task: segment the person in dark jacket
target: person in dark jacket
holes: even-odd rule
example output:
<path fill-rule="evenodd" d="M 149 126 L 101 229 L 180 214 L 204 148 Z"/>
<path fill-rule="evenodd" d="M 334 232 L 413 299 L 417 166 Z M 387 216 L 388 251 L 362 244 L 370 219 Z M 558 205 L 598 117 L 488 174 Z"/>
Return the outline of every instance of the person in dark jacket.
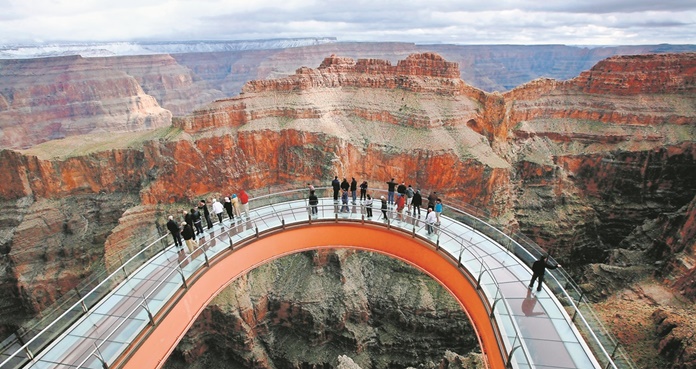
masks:
<path fill-rule="evenodd" d="M 183 213 L 184 221 L 188 224 L 192 226 L 193 224 L 193 218 L 192 214 L 185 210 L 183 210 L 182 213 Z"/>
<path fill-rule="evenodd" d="M 368 187 L 368 183 L 367 181 L 363 181 L 360 185 L 360 200 L 362 201 L 366 200 L 367 191 Z"/>
<path fill-rule="evenodd" d="M 427 207 L 430 208 L 435 209 L 435 205 L 437 197 L 437 192 L 431 192 L 428 196 L 427 201 L 428 199 L 428 203 Z"/>
<path fill-rule="evenodd" d="M 350 183 L 350 188 L 352 199 L 352 204 L 354 205 L 356 204 L 357 194 L 357 181 L 353 176 L 352 179 Z"/>
<path fill-rule="evenodd" d="M 350 210 L 348 204 L 348 191 L 343 189 L 341 198 L 342 206 L 340 212 L 350 212 Z"/>
<path fill-rule="evenodd" d="M 394 180 L 394 178 L 390 178 L 392 179 L 386 183 L 388 187 L 388 195 L 387 200 L 389 204 L 394 204 L 394 197 L 395 191 L 397 184 Z"/>
<path fill-rule="evenodd" d="M 381 210 L 383 214 L 384 219 L 388 221 L 387 206 L 388 201 L 386 200 L 384 196 L 382 196 L 380 197 L 381 201 Z"/>
<path fill-rule="evenodd" d="M 314 190 L 310 190 L 309 200 L 309 204 L 311 209 L 311 214 L 314 215 L 318 214 L 318 198 L 316 195 Z"/>
<path fill-rule="evenodd" d="M 407 188 L 404 181 L 402 183 L 398 185 L 396 191 L 399 195 L 404 196 L 406 195 L 406 192 Z"/>
<path fill-rule="evenodd" d="M 196 236 L 201 235 L 204 233 L 202 225 L 202 221 L 200 212 L 195 208 L 191 208 L 189 213 L 191 214 L 193 224 L 196 230 Z"/>
<path fill-rule="evenodd" d="M 532 268 L 532 273 L 533 271 L 531 282 L 530 280 L 529 288 L 532 289 L 535 281 L 538 279 L 538 284 L 537 291 L 541 291 L 543 281 L 546 269 L 555 269 L 561 266 L 560 264 L 555 265 L 555 266 L 547 263 L 547 255 L 542 255 L 538 260 L 533 263 Z"/>
<path fill-rule="evenodd" d="M 422 203 L 422 197 L 419 189 L 414 193 L 413 198 L 411 204 L 413 208 L 413 215 L 416 216 L 416 212 L 418 213 L 417 217 L 420 218 L 421 214 L 420 212 Z"/>
<path fill-rule="evenodd" d="M 188 249 L 188 253 L 191 254 L 195 249 L 195 245 L 194 238 L 195 236 L 193 228 L 189 223 L 183 222 L 182 225 L 182 230 L 181 234 L 186 244 Z"/>
<path fill-rule="evenodd" d="M 334 201 L 338 201 L 340 186 L 340 181 L 339 181 L 337 176 L 336 175 L 334 179 L 332 182 L 333 193 L 333 197 Z"/>
<path fill-rule="evenodd" d="M 172 216 L 170 216 L 169 215 L 167 225 L 166 223 L 167 228 L 173 236 L 175 245 L 178 247 L 182 247 L 182 242 L 180 230 L 179 226 Z"/>
<path fill-rule="evenodd" d="M 350 185 L 346 178 L 343 178 L 343 180 L 340 185 L 342 191 L 348 191 L 350 189 Z"/>
<path fill-rule="evenodd" d="M 228 216 L 231 221 L 234 221 L 233 207 L 232 204 L 230 197 L 225 197 L 224 199 L 223 206 Z"/>
<path fill-rule="evenodd" d="M 209 230 L 213 228 L 213 223 L 210 217 L 210 213 L 207 207 L 206 202 L 203 198 L 199 203 L 198 207 L 199 211 L 202 210 L 203 212 L 203 216 L 205 219 Z"/>

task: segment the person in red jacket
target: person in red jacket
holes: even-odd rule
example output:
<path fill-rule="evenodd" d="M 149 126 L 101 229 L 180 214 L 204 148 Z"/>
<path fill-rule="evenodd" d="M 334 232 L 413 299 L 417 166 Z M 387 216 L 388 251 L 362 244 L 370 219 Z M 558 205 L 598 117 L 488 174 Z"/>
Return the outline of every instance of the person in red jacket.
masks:
<path fill-rule="evenodd" d="M 239 197 L 240 202 L 247 219 L 249 219 L 249 196 L 244 190 L 240 190 Z"/>
<path fill-rule="evenodd" d="M 405 197 L 404 195 L 399 194 L 397 195 L 396 204 L 396 209 L 398 218 L 400 221 L 404 221 L 404 211 L 406 202 Z"/>

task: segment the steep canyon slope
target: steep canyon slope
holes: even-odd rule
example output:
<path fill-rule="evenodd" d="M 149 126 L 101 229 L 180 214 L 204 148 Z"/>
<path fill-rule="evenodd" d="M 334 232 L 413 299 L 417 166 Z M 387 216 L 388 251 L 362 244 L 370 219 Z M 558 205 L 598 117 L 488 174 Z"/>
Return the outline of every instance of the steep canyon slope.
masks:
<path fill-rule="evenodd" d="M 76 56 L 15 60 L 0 60 L 0 148 L 26 148 L 43 141 L 92 132 L 136 131 L 169 124 L 169 117 L 156 104 L 177 116 L 182 116 L 215 99 L 236 96 L 247 81 L 291 76 L 299 66 L 317 66 L 328 55 L 334 54 L 357 59 L 383 59 L 395 63 L 413 53 L 436 52 L 450 61 L 459 63 L 461 78 L 470 85 L 486 91 L 506 91 L 537 78 L 544 77 L 562 80 L 574 77 L 603 59 L 614 55 L 696 51 L 695 45 L 655 45 L 587 48 L 558 45 L 522 46 L 504 45 L 419 45 L 408 43 L 337 43 L 269 50 L 262 50 L 87 58 Z"/>
<path fill-rule="evenodd" d="M 614 279 L 595 270 L 611 268 L 630 268 L 640 263 L 644 275 L 665 274 L 664 286 L 679 288 L 687 298 L 694 299 L 693 235 L 694 231 L 696 91 L 696 53 L 611 57 L 569 81 L 539 79 L 504 93 L 487 93 L 460 80 L 459 66 L 433 53 L 413 54 L 395 64 L 385 60 L 327 57 L 317 69 L 301 68 L 289 77 L 247 82 L 238 97 L 220 99 L 185 116 L 172 119 L 172 126 L 119 134 L 94 133 L 50 141 L 22 151 L 1 151 L 0 192 L 8 221 L 0 225 L 3 271 L 0 286 L 4 292 L 2 323 L 7 327 L 35 313 L 99 265 L 109 264 L 125 246 L 123 240 L 156 233 L 154 222 L 161 226 L 165 212 L 191 204 L 196 199 L 246 188 L 256 195 L 275 189 L 325 183 L 335 175 L 368 180 L 374 188 L 393 176 L 426 191 L 437 190 L 446 203 L 467 202 L 486 209 L 494 217 L 533 238 L 578 275 L 588 275 L 588 288 L 600 298 L 633 281 Z M 638 255 L 632 263 L 616 255 Z M 41 228 L 41 237 L 26 232 Z M 84 258 L 74 258 L 79 248 Z"/>

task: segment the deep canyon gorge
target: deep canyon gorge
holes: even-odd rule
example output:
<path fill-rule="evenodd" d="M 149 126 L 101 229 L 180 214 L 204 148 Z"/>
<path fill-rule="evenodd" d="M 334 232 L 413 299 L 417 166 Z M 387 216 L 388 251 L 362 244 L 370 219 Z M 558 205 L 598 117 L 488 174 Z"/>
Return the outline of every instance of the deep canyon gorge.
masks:
<path fill-rule="evenodd" d="M 190 206 L 194 201 L 244 189 L 255 195 L 312 184 L 327 185 L 334 175 L 364 179 L 376 188 L 392 177 L 427 191 L 436 190 L 447 204 L 468 203 L 485 210 L 509 231 L 520 231 L 553 255 L 580 282 L 596 309 L 641 367 L 695 368 L 693 301 L 696 297 L 696 159 L 696 52 L 618 54 L 569 57 L 561 46 L 543 49 L 549 55 L 564 55 L 557 68 L 572 60 L 578 74 L 561 79 L 525 77 L 497 80 L 477 74 L 474 59 L 445 46 L 419 51 L 411 44 L 330 46 L 247 53 L 162 55 L 103 58 L 69 57 L 0 61 L 0 196 L 4 210 L 0 227 L 0 291 L 0 332 L 5 336 L 101 268 L 111 268 L 121 251 L 163 231 L 167 214 Z M 334 367 L 345 364 L 344 354 L 359 367 L 439 366 L 458 361 L 461 367 L 477 367 L 476 339 L 453 298 L 425 276 L 393 260 L 340 249 L 299 254 L 265 265 L 229 287 L 207 308 L 167 363 L 167 367 L 224 367 L 226 362 L 243 367 Z M 306 284 L 292 287 L 279 282 L 300 274 Z M 518 70 L 533 69 L 535 58 L 519 58 Z M 362 47 L 360 58 L 347 57 Z M 319 354 L 302 347 L 322 347 Z M 510 47 L 507 57 L 521 51 Z"/>

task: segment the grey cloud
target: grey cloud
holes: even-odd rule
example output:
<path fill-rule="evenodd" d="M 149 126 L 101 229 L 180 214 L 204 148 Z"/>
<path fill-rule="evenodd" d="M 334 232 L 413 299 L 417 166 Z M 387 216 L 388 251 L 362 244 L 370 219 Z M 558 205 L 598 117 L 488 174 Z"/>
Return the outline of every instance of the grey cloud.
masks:
<path fill-rule="evenodd" d="M 696 10 L 696 1 L 671 0 L 593 0 L 591 1 L 569 1 L 541 2 L 543 5 L 531 1 L 527 2 L 528 8 L 540 11 L 546 11 L 576 13 L 605 14 L 614 13 L 635 13 L 653 11 L 677 12 L 681 11 Z"/>

